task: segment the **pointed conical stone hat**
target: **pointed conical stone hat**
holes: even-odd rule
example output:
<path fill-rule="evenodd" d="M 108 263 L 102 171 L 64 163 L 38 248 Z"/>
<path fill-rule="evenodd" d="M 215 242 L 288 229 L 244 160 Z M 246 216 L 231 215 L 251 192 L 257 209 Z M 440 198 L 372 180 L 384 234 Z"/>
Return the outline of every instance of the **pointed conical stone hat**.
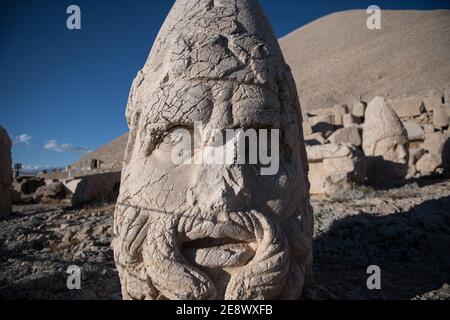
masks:
<path fill-rule="evenodd" d="M 380 141 L 388 138 L 403 137 L 407 141 L 407 133 L 400 119 L 393 109 L 388 103 L 385 97 L 377 96 L 368 105 L 365 114 L 365 120 L 363 134 L 363 149 L 366 156 L 374 156 L 376 144 Z"/>
<path fill-rule="evenodd" d="M 140 71 L 133 84 L 126 114 L 131 125 L 142 112 L 147 120 L 152 123 L 190 124 L 194 121 L 212 122 L 213 127 L 282 126 L 283 116 L 280 108 L 287 108 L 294 114 L 299 112 L 299 103 L 293 79 L 283 57 L 277 40 L 258 2 L 253 0 L 177 0 L 174 5 L 159 33 L 144 68 Z"/>

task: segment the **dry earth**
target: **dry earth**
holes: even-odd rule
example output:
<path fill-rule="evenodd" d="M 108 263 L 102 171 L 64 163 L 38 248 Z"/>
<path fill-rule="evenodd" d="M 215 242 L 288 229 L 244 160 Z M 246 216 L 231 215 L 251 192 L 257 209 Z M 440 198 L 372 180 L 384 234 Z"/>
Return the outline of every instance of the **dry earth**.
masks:
<path fill-rule="evenodd" d="M 321 299 L 450 299 L 450 255 L 450 181 L 439 178 L 430 178 L 410 182 L 395 189 L 376 191 L 366 189 L 354 190 L 340 198 L 328 199 L 314 198 L 312 202 L 315 212 L 315 261 L 314 265 L 317 297 Z M 18 298 L 25 299 L 120 299 L 120 286 L 114 264 L 111 244 L 114 205 L 98 204 L 79 210 L 57 204 L 49 205 L 33 205 L 15 206 L 14 213 L 10 219 L 0 222 L 0 299 Z M 379 265 L 382 272 L 382 291 L 369 291 L 366 286 L 367 277 L 366 270 L 369 265 Z M 67 268 L 71 265 L 82 266 L 82 290 L 69 291 L 66 286 Z"/>

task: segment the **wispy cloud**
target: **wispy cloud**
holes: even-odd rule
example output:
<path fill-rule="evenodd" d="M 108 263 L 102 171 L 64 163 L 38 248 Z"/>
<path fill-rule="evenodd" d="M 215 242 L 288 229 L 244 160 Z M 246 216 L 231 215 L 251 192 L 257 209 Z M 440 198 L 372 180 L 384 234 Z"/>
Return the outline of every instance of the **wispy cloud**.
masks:
<path fill-rule="evenodd" d="M 30 171 L 42 170 L 46 169 L 50 169 L 52 167 L 48 165 L 37 165 L 23 164 L 22 167 L 23 170 Z"/>
<path fill-rule="evenodd" d="M 78 153 L 87 153 L 92 151 L 84 147 L 80 147 L 72 145 L 67 143 L 63 143 L 61 144 L 56 141 L 58 140 L 50 140 L 44 145 L 44 149 L 58 152 L 63 153 L 63 152 Z"/>
<path fill-rule="evenodd" d="M 20 144 L 24 144 L 29 146 L 30 145 L 33 138 L 33 137 L 27 134 L 20 134 L 22 135 L 17 136 L 13 139 L 14 143 Z"/>

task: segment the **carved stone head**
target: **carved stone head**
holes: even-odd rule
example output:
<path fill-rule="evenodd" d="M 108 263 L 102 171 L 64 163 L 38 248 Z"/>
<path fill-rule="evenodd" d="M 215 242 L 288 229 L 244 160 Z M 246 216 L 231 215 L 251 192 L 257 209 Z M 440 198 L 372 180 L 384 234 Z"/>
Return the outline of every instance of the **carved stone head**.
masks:
<path fill-rule="evenodd" d="M 127 299 L 297 299 L 311 282 L 312 246 L 313 225 L 307 176 L 307 161 L 302 132 L 300 108 L 295 85 L 272 30 L 257 1 L 253 0 L 177 0 L 158 35 L 147 62 L 134 81 L 126 110 L 130 133 L 122 174 L 121 189 L 115 213 L 115 259 L 121 280 L 123 297 Z M 219 132 L 229 129 L 280 129 L 279 168 L 275 175 L 261 175 L 260 164 L 237 164 L 173 163 L 172 155 L 181 135 L 191 132 L 194 137 L 194 124 L 199 122 L 205 127 Z M 204 134 L 192 148 L 199 153 L 211 143 L 211 135 Z"/>
<path fill-rule="evenodd" d="M 365 120 L 363 134 L 363 149 L 366 156 L 374 158 L 379 158 L 379 161 L 375 161 L 374 175 L 381 176 L 387 179 L 391 178 L 398 179 L 404 178 L 408 169 L 408 163 L 409 157 L 407 133 L 400 119 L 384 97 L 375 97 L 368 105 L 365 115 Z"/>

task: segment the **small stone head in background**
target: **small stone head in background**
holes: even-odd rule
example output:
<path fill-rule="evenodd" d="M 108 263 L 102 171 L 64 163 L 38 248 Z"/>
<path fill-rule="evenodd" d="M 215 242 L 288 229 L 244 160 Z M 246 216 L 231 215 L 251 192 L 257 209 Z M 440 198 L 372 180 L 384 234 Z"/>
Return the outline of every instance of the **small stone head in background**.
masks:
<path fill-rule="evenodd" d="M 121 280 L 123 297 L 131 299 L 297 299 L 311 283 L 313 225 L 307 174 L 307 161 L 301 125 L 301 113 L 295 85 L 272 30 L 257 0 L 177 0 L 159 34 L 146 64 L 133 83 L 127 108 L 130 133 L 122 175 L 121 189 L 115 214 L 115 259 Z M 199 122 L 214 130 L 267 128 L 280 130 L 280 160 L 278 173 L 268 176 L 261 175 L 259 165 L 243 164 L 175 164 L 171 159 L 172 150 L 184 133 L 194 131 L 194 124 Z M 207 135 L 196 147 L 200 150 L 211 142 Z"/>
<path fill-rule="evenodd" d="M 365 120 L 363 132 L 363 149 L 365 154 L 369 159 L 369 170 L 368 175 L 369 181 L 377 185 L 385 184 L 403 179 L 407 175 L 409 157 L 407 133 L 400 119 L 384 97 L 375 97 L 368 105 L 365 114 Z"/>

